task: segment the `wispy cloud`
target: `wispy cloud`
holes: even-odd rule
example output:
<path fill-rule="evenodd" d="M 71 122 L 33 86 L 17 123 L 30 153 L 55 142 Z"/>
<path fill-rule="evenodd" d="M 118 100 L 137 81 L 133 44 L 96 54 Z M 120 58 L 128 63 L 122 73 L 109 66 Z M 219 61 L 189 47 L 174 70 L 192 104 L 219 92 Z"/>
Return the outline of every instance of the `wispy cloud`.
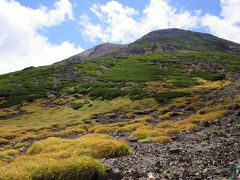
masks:
<path fill-rule="evenodd" d="M 40 34 L 39 31 L 44 28 L 49 28 L 58 25 L 67 20 L 73 20 L 73 15 L 72 6 L 69 0 L 60 0 L 56 2 L 53 9 L 49 9 L 43 6 L 37 9 L 34 9 L 23 6 L 16 1 L 0 0 L 0 22 L 1 26 L 0 31 L 0 73 L 3 73 L 18 70 L 22 68 L 34 65 L 44 65 L 52 63 L 63 59 L 79 52 L 82 51 L 82 48 L 71 43 L 67 41 L 65 41 L 59 44 L 53 44 L 49 42 L 48 38 Z"/>
<path fill-rule="evenodd" d="M 123 5 L 117 1 L 110 1 L 103 5 L 95 4 L 90 8 L 91 10 L 99 20 L 99 23 L 94 24 L 86 15 L 82 16 L 80 22 L 82 30 L 83 37 L 85 37 L 89 40 L 94 41 L 98 39 L 102 41 L 118 42 L 123 43 L 127 43 L 132 41 L 153 30 L 159 29 L 177 27 L 175 28 L 190 29 L 196 27 L 198 23 L 199 17 L 199 11 L 178 10 L 170 5 L 168 0 L 151 0 L 144 10 L 140 12 L 133 8 Z"/>
<path fill-rule="evenodd" d="M 222 8 L 220 17 L 207 14 L 203 16 L 201 21 L 203 26 L 207 27 L 211 33 L 212 33 L 220 37 L 230 40 L 240 43 L 240 11 L 239 13 L 240 7 L 240 0 L 221 0 L 221 8 Z"/>
<path fill-rule="evenodd" d="M 133 8 L 124 5 L 117 1 L 113 0 L 105 4 L 93 4 L 91 8 L 90 8 L 92 12 L 98 20 L 98 23 L 93 23 L 90 18 L 85 15 L 82 16 L 80 22 L 83 37 L 87 40 L 94 41 L 99 40 L 103 42 L 129 43 L 129 42 L 133 41 L 147 33 L 154 30 L 168 28 L 196 29 L 205 28 L 211 33 L 220 37 L 240 43 L 240 15 L 239 11 L 240 7 L 240 0 L 220 0 L 220 4 L 222 9 L 220 16 L 216 16 L 209 14 L 202 14 L 200 10 L 195 10 L 177 9 L 171 5 L 169 0 L 150 0 L 148 5 L 144 9 L 143 11 L 139 11 Z"/>

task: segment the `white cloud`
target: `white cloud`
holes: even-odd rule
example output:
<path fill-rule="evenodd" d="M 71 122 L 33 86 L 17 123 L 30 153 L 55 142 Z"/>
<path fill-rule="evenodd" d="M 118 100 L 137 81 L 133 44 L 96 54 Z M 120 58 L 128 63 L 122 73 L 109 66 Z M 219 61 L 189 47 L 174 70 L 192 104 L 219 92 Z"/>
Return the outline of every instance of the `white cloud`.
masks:
<path fill-rule="evenodd" d="M 85 37 L 89 40 L 94 41 L 98 39 L 102 41 L 117 42 L 123 43 L 127 43 L 137 39 L 150 31 L 158 29 L 169 28 L 174 28 L 190 29 L 196 27 L 198 23 L 199 13 L 198 11 L 191 12 L 186 10 L 178 10 L 170 5 L 169 0 L 151 0 L 149 4 L 145 8 L 142 12 L 137 11 L 137 10 L 127 6 L 124 6 L 117 1 L 113 0 L 104 5 L 95 4 L 90 8 L 93 13 L 99 18 L 100 23 L 96 24 L 92 23 L 88 17 L 82 16 L 80 21 L 83 31 L 82 30 L 83 37 Z"/>
<path fill-rule="evenodd" d="M 240 43 L 240 35 L 239 37 L 240 31 L 240 12 L 239 14 L 240 6 L 240 0 L 222 0 L 220 1 L 222 9 L 220 17 L 207 14 L 206 15 L 202 17 L 202 25 L 208 28 L 211 33 L 220 37 Z"/>
<path fill-rule="evenodd" d="M 0 0 L 0 22 L 1 26 L 0 31 L 0 73 L 4 73 L 21 69 L 30 66 L 34 66 L 50 64 L 57 61 L 61 60 L 79 52 L 82 51 L 81 47 L 75 45 L 69 42 L 63 42 L 59 44 L 54 44 L 50 43 L 48 39 L 44 35 L 39 34 L 39 30 L 50 27 L 55 26 L 60 24 L 68 19 L 73 19 L 72 4 L 67 0 L 60 0 L 56 2 L 53 9 L 49 9 L 43 6 L 37 9 L 28 8 L 13 0 Z"/>

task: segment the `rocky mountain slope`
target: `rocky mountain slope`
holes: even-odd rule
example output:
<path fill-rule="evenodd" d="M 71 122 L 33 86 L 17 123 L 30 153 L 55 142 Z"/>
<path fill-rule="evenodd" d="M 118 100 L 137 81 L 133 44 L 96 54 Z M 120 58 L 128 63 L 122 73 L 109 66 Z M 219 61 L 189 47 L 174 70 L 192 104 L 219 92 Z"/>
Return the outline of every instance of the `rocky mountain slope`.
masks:
<path fill-rule="evenodd" d="M 240 161 L 240 75 L 240 57 L 239 53 L 240 45 L 210 35 L 176 29 L 168 29 L 151 32 L 140 39 L 128 45 L 121 45 L 103 44 L 56 64 L 40 67 L 31 67 L 17 72 L 0 75 L 0 179 L 103 179 L 223 179 L 236 178 L 239 171 L 237 165 Z"/>
<path fill-rule="evenodd" d="M 110 52 L 115 51 L 125 46 L 123 45 L 118 44 L 104 43 L 89 49 L 83 52 L 73 56 L 67 59 L 66 61 L 79 61 L 81 60 L 94 58 L 108 54 Z"/>

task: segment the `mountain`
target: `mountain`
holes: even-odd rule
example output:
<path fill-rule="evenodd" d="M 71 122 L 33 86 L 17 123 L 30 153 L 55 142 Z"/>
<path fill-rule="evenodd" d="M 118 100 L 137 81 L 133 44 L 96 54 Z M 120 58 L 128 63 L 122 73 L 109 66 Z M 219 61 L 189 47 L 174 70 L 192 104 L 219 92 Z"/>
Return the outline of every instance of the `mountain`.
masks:
<path fill-rule="evenodd" d="M 67 60 L 71 61 L 78 60 L 88 59 L 101 56 L 123 56 L 133 54 L 139 54 L 162 53 L 170 53 L 176 51 L 184 51 L 188 50 L 195 51 L 215 51 L 235 53 L 240 54 L 240 45 L 236 43 L 226 40 L 217 37 L 210 34 L 195 32 L 173 28 L 171 29 L 166 29 L 153 31 L 147 34 L 141 38 L 132 43 L 124 45 L 115 44 L 107 43 L 101 44 L 97 46 L 69 58 Z"/>
<path fill-rule="evenodd" d="M 183 50 L 214 51 L 240 53 L 240 48 L 239 44 L 219 38 L 215 36 L 208 34 L 177 29 L 166 29 L 162 30 L 159 30 L 151 32 L 134 42 L 129 44 L 127 47 L 118 52 L 124 54 L 134 54 L 155 53 L 164 53 Z"/>
<path fill-rule="evenodd" d="M 101 56 L 102 56 L 110 52 L 115 51 L 125 46 L 123 45 L 118 44 L 104 43 L 89 49 L 83 52 L 73 56 L 68 59 L 68 60 L 73 61 L 79 61 L 79 60 L 95 58 Z"/>
<path fill-rule="evenodd" d="M 106 43 L 95 47 L 53 65 L 38 67 L 30 67 L 20 71 L 7 74 L 0 76 L 0 180 L 11 179 L 25 179 L 29 180 L 40 179 L 82 179 L 86 180 L 95 179 L 221 179 L 237 178 L 237 164 L 240 160 L 239 151 L 240 143 L 239 122 L 240 108 L 240 58 L 239 51 L 240 45 L 211 35 L 177 29 L 166 29 L 151 32 L 138 40 L 127 45 L 119 45 Z"/>

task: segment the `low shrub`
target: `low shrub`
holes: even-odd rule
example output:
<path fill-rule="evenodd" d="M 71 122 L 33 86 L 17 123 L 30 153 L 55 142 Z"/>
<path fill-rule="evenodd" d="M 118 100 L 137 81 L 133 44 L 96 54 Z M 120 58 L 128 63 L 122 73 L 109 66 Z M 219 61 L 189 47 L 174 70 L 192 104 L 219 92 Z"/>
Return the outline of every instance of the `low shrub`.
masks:
<path fill-rule="evenodd" d="M 130 132 L 135 130 L 139 127 L 144 126 L 144 124 L 142 123 L 134 123 L 132 124 L 128 124 L 124 126 L 117 129 L 117 132 Z"/>
<path fill-rule="evenodd" d="M 143 89 L 137 88 L 132 89 L 129 93 L 129 98 L 132 100 L 138 100 L 143 99 L 149 97 L 149 94 Z"/>
<path fill-rule="evenodd" d="M 218 110 L 220 111 L 215 111 L 204 114 L 203 115 L 199 114 L 195 114 L 186 119 L 186 121 L 193 122 L 207 121 L 211 121 L 216 120 L 226 115 L 229 112 L 226 110 Z"/>
<path fill-rule="evenodd" d="M 168 135 L 181 133 L 180 132 L 181 130 L 177 127 L 175 128 L 164 128 L 164 132 Z"/>
<path fill-rule="evenodd" d="M 8 140 L 4 138 L 0 138 L 0 145 L 5 145 L 9 143 L 9 140 Z"/>
<path fill-rule="evenodd" d="M 137 138 L 139 140 L 147 138 L 154 137 L 161 135 L 161 132 L 157 130 L 151 129 L 146 129 L 140 128 L 136 130 L 137 131 L 132 132 L 131 136 Z"/>
<path fill-rule="evenodd" d="M 62 179 L 66 180 L 79 179 L 79 180 L 104 179 L 106 174 L 107 168 L 99 162 L 89 157 L 75 157 L 61 160 L 57 160 L 52 158 L 42 157 L 35 157 L 25 156 L 17 158 L 14 162 L 7 164 L 0 168 L 0 180 L 10 179 L 23 180 L 21 179 L 28 180 L 38 180 L 42 179 L 51 180 Z"/>
<path fill-rule="evenodd" d="M 214 71 L 207 71 L 201 70 L 203 71 L 192 72 L 193 75 L 197 77 L 200 77 L 207 80 L 212 81 L 224 80 L 225 79 L 225 75 L 222 73 Z"/>
<path fill-rule="evenodd" d="M 14 145 L 14 148 L 17 148 L 28 147 L 28 143 L 16 143 L 18 144 Z"/>
<path fill-rule="evenodd" d="M 176 127 L 175 122 L 171 120 L 168 120 L 157 124 L 158 127 L 161 128 L 175 128 Z"/>
<path fill-rule="evenodd" d="M 154 98 L 156 101 L 156 102 L 161 103 L 163 103 L 172 99 L 179 98 L 177 97 L 189 96 L 190 94 L 186 92 L 170 91 L 168 92 L 161 92 L 156 94 Z"/>
<path fill-rule="evenodd" d="M 182 130 L 192 131 L 197 128 L 197 125 L 196 125 L 192 123 L 185 123 L 183 124 L 178 126 L 179 129 Z"/>
<path fill-rule="evenodd" d="M 83 107 L 84 103 L 85 102 L 79 101 L 77 102 L 73 102 L 71 105 L 74 110 L 77 110 Z"/>
<path fill-rule="evenodd" d="M 172 139 L 168 136 L 159 136 L 152 139 L 154 140 L 152 141 L 162 143 L 167 143 L 172 142 Z"/>
<path fill-rule="evenodd" d="M 132 119 L 136 116 L 131 112 L 130 112 L 126 114 L 126 118 L 128 119 Z"/>
<path fill-rule="evenodd" d="M 117 88 L 100 87 L 92 87 L 91 89 L 90 87 L 89 94 L 90 98 L 93 99 L 101 98 L 103 100 L 111 100 L 118 97 L 123 96 L 125 96 L 127 93 Z"/>
<path fill-rule="evenodd" d="M 146 115 L 148 116 L 141 117 L 136 119 L 137 122 L 148 123 L 154 120 L 154 118 L 150 115 Z"/>
<path fill-rule="evenodd" d="M 0 161 L 6 162 L 10 162 L 13 161 L 13 157 L 9 155 L 1 153 L 0 154 Z"/>
<path fill-rule="evenodd" d="M 176 78 L 170 81 L 173 86 L 180 88 L 183 87 L 181 88 L 187 87 L 194 86 L 202 84 L 190 78 L 186 78 L 186 77 L 183 79 Z"/>
<path fill-rule="evenodd" d="M 86 132 L 86 130 L 85 129 L 77 128 L 71 128 L 73 129 L 68 129 L 54 133 L 53 132 L 52 136 L 64 136 L 74 134 L 81 134 Z"/>
<path fill-rule="evenodd" d="M 113 113 L 108 113 L 103 116 L 108 119 L 115 118 L 117 115 L 116 114 L 112 112 Z"/>
<path fill-rule="evenodd" d="M 117 129 L 113 127 L 106 127 L 102 126 L 104 127 L 99 127 L 93 132 L 96 133 L 110 133 L 115 131 Z"/>
<path fill-rule="evenodd" d="M 124 142 L 113 139 L 110 136 L 101 134 L 88 134 L 90 135 L 85 135 L 77 139 L 69 139 L 53 138 L 49 138 L 45 140 L 35 143 L 28 149 L 27 154 L 31 155 L 40 154 L 57 153 L 63 151 L 71 152 L 72 154 L 79 155 L 87 155 L 96 158 L 107 158 L 120 156 L 129 154 L 131 152 L 131 148 Z"/>

